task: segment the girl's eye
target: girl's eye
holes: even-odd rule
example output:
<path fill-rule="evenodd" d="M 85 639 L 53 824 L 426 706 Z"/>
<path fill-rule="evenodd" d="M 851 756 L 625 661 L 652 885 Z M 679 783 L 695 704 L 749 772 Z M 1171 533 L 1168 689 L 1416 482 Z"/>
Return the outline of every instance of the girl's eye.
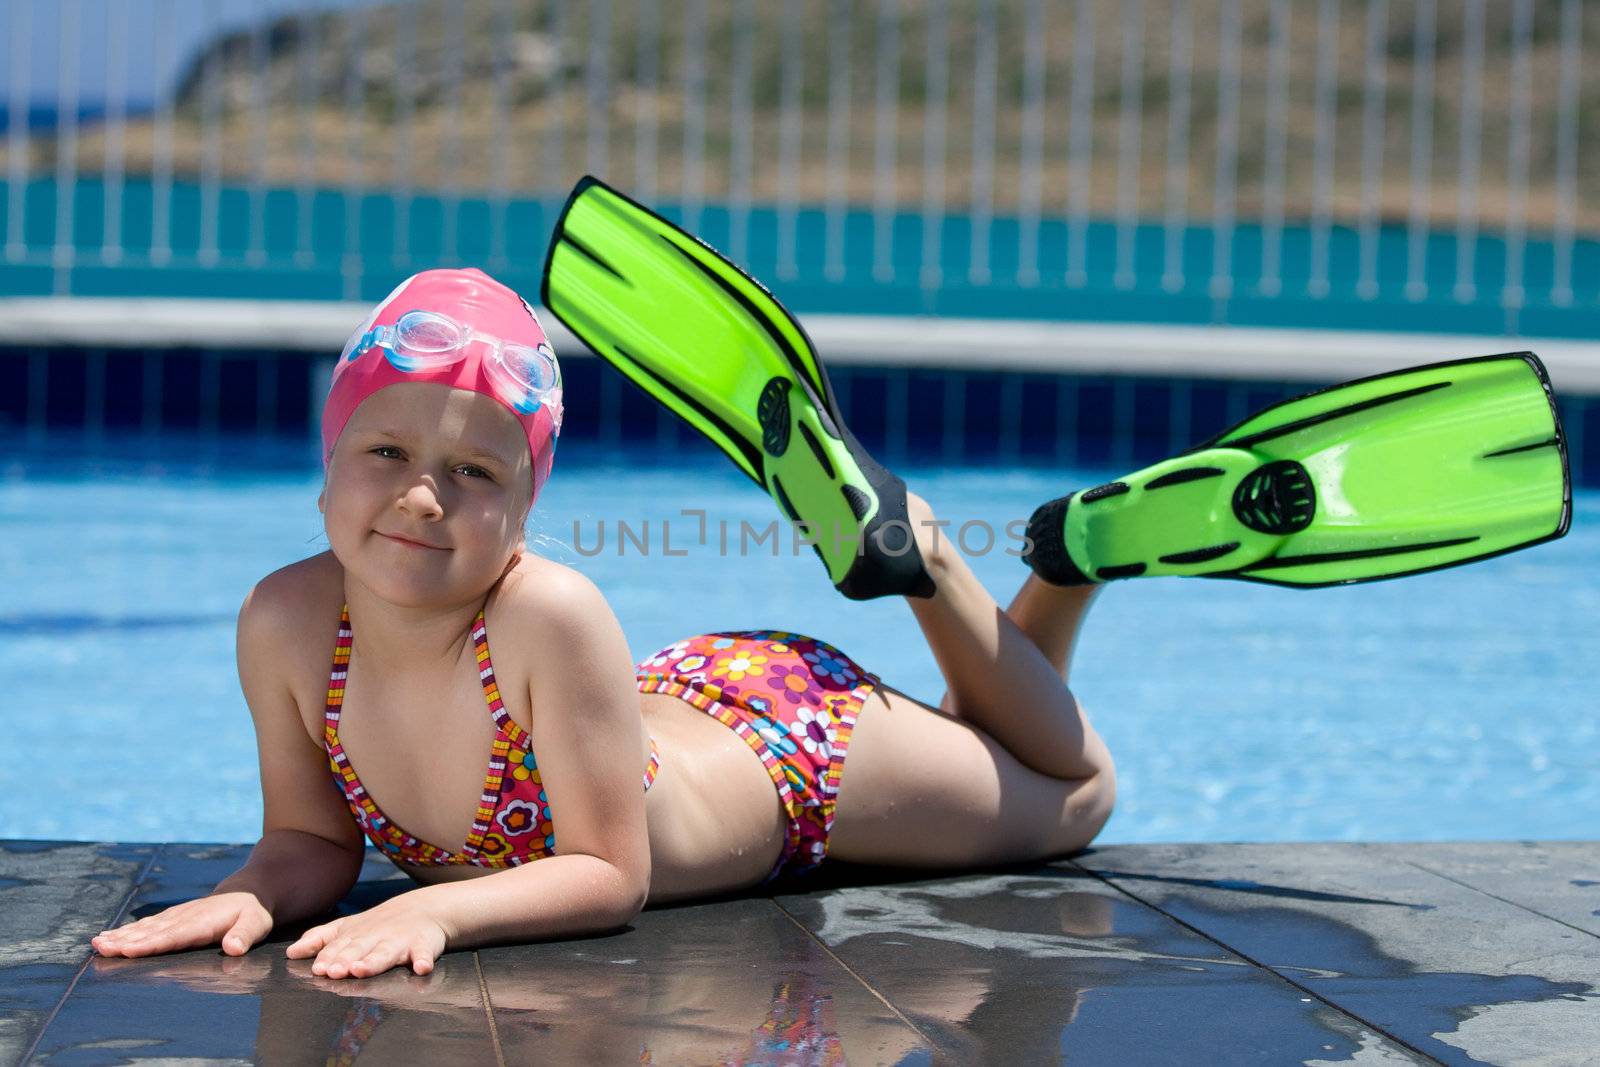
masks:
<path fill-rule="evenodd" d="M 471 464 L 462 464 L 454 469 L 469 471 L 469 477 L 480 478 L 493 481 L 493 475 L 479 466 Z M 401 453 L 401 451 L 397 446 L 387 445 L 376 446 L 369 451 L 373 454 L 381 454 L 387 452 Z"/>

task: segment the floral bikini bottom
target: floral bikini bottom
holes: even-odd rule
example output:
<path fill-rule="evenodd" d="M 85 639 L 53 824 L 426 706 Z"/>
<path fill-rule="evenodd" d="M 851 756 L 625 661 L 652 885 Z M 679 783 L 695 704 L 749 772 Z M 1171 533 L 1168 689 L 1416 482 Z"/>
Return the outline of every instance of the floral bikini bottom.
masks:
<path fill-rule="evenodd" d="M 745 740 L 760 758 L 772 779 L 789 819 L 784 849 L 768 880 L 782 873 L 801 873 L 816 867 L 825 857 L 844 760 L 857 714 L 879 680 L 834 647 L 816 639 L 783 631 L 741 631 L 700 635 L 676 642 L 637 666 L 637 690 L 676 696 L 720 721 Z"/>

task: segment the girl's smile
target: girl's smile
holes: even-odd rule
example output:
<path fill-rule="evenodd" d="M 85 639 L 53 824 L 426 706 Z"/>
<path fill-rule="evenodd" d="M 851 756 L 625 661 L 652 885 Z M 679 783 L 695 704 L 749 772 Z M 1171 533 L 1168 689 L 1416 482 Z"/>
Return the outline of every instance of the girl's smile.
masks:
<path fill-rule="evenodd" d="M 447 547 L 428 544 L 403 537 L 399 535 L 383 533 L 382 531 L 377 531 L 380 536 L 406 546 L 421 549 L 430 549 L 438 551 L 449 551 Z"/>

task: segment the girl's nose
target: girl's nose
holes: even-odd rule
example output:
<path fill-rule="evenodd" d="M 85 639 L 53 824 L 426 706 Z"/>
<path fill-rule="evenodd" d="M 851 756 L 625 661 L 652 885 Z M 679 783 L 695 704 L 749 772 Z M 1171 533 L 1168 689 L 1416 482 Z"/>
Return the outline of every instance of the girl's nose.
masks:
<path fill-rule="evenodd" d="M 419 517 L 442 517 L 442 508 L 436 488 L 427 480 L 419 480 L 414 482 L 403 491 L 399 501 L 402 510 Z"/>

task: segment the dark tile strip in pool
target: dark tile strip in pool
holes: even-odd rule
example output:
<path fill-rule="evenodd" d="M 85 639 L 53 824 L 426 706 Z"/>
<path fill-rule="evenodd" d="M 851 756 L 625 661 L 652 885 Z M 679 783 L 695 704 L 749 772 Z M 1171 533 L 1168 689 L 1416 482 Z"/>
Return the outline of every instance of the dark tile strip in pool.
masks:
<path fill-rule="evenodd" d="M 745 898 L 645 911 L 627 930 L 609 937 L 485 949 L 478 954 L 506 1061 L 513 1063 L 833 1063 L 927 1063 L 933 1052 L 921 1036 L 767 898 Z"/>
<path fill-rule="evenodd" d="M 1075 862 L 1107 883 L 1287 978 L 1295 984 L 1443 1062 L 1580 1062 L 1600 1046 L 1600 940 L 1422 868 L 1399 846 L 1299 843 L 1283 845 L 1120 845 L 1091 850 Z"/>
<path fill-rule="evenodd" d="M 94 959 L 37 1044 L 39 1058 L 93 1058 L 113 1049 L 123 1056 L 266 1062 L 329 1062 L 369 1054 L 372 1062 L 494 1062 L 494 1052 L 472 952 L 442 956 L 434 973 L 424 979 L 401 970 L 358 981 L 335 981 L 311 976 L 309 960 L 288 961 L 282 951 L 308 923 L 278 930 L 243 957 L 227 957 L 214 947 L 144 959 Z M 246 861 L 249 846 L 164 845 L 129 910 L 134 919 L 204 894 Z M 412 884 L 371 852 L 359 884 L 337 908 L 342 913 L 365 909 Z"/>
<path fill-rule="evenodd" d="M 1269 1062 L 1335 1061 L 1360 1054 L 1406 1062 L 1421 1059 L 1384 1035 L 1086 873 L 1063 864 L 1011 871 L 879 884 L 857 884 L 777 895 L 774 900 L 935 1042 L 941 1055 L 958 1063 L 1120 1062 L 1181 1063 L 1234 1062 L 1247 1055 Z"/>
<path fill-rule="evenodd" d="M 0 1063 L 20 1063 L 31 1051 L 86 966 L 90 953 L 89 938 L 114 921 L 155 855 L 158 846 L 80 842 L 0 841 Z"/>
<path fill-rule="evenodd" d="M 847 421 L 868 450 L 892 465 L 907 461 L 970 464 L 1065 462 L 1119 468 L 1143 466 L 1193 446 L 1264 406 L 1304 393 L 1323 383 L 1059 373 L 840 363 L 829 374 Z M 327 357 L 307 352 L 177 348 L 122 351 L 69 346 L 21 347 L 0 343 L 0 429 L 42 438 L 48 431 L 85 431 L 91 442 L 106 434 L 179 432 L 309 441 L 325 382 Z M 570 359 L 564 366 L 566 416 L 564 441 L 643 447 L 660 451 L 698 450 L 715 463 L 713 447 L 597 359 Z M 1563 392 L 1559 396 L 1574 484 L 1583 488 L 1600 484 L 1600 400 Z"/>

